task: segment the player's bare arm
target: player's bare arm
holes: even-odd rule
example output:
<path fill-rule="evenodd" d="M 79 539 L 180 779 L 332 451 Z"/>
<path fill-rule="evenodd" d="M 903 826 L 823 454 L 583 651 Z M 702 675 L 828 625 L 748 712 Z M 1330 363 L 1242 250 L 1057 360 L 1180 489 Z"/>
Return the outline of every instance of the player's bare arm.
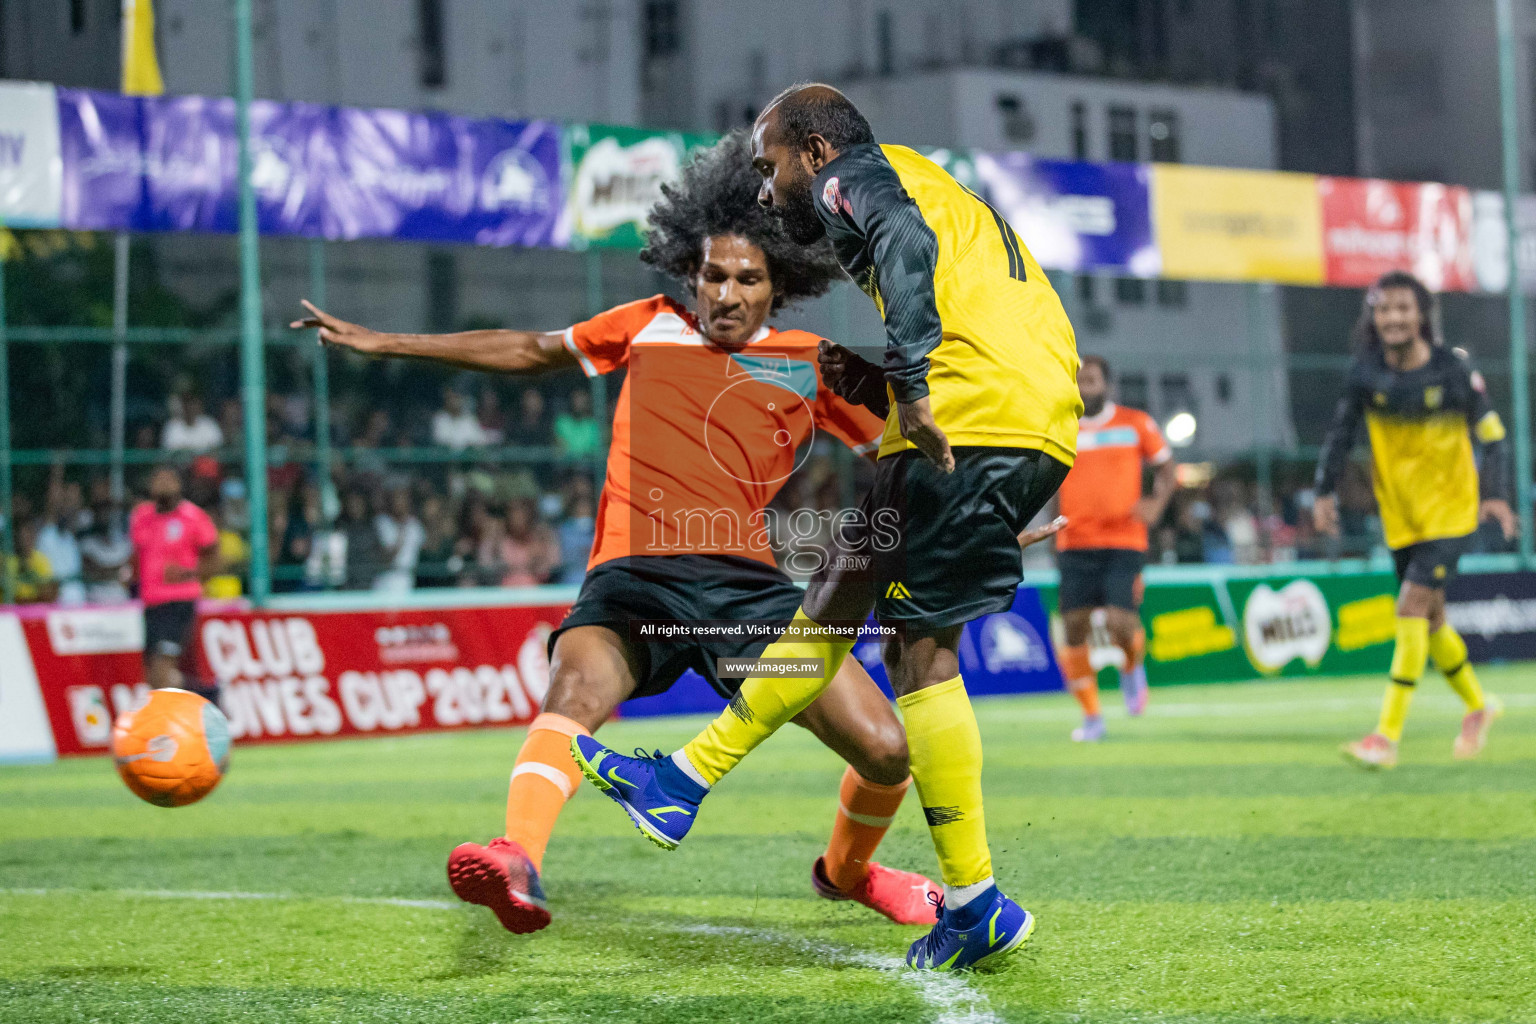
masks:
<path fill-rule="evenodd" d="M 189 567 L 174 563 L 167 564 L 163 574 L 163 581 L 170 584 L 192 582 L 203 582 L 223 572 L 226 567 L 225 559 L 219 552 L 219 544 L 215 543 L 201 550 L 196 566 Z"/>
<path fill-rule="evenodd" d="M 562 333 L 493 329 L 441 334 L 414 334 L 382 332 L 343 320 L 304 300 L 303 304 L 311 315 L 289 323 L 292 329 L 318 329 L 321 344 L 335 345 L 367 355 L 429 359 L 466 369 L 511 374 L 530 374 L 576 365 L 576 357 L 565 347 Z"/>
<path fill-rule="evenodd" d="M 1135 514 L 1140 521 L 1149 526 L 1154 526 L 1160 521 L 1177 488 L 1177 465 L 1170 459 L 1156 467 L 1153 478 L 1152 492 L 1138 501 Z"/>

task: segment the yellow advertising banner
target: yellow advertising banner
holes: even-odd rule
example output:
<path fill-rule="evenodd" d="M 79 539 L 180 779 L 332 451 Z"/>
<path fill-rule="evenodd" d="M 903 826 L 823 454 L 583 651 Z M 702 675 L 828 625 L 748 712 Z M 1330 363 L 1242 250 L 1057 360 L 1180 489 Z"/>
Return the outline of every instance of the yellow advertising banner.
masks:
<path fill-rule="evenodd" d="M 1245 281 L 1266 280 L 1289 284 L 1320 285 L 1325 280 L 1321 206 L 1316 175 L 1157 164 L 1152 173 L 1153 217 L 1162 258 L 1162 276 L 1172 278 Z"/>

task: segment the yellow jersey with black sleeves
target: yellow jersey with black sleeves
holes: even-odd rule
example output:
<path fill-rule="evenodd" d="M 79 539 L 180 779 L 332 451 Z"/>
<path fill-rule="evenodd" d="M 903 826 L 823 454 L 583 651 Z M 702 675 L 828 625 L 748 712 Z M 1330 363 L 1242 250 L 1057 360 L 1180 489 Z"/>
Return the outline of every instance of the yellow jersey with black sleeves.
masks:
<path fill-rule="evenodd" d="M 1374 487 L 1387 546 L 1395 550 L 1426 541 L 1463 537 L 1477 530 L 1480 498 L 1507 498 L 1507 470 L 1504 450 L 1505 428 L 1489 401 L 1483 379 L 1460 354 L 1435 346 L 1426 364 L 1403 372 L 1388 366 L 1381 348 L 1374 345 L 1355 359 L 1320 456 L 1316 483 L 1319 495 L 1333 494 L 1363 419 L 1372 457 Z M 1473 445 L 1482 448 L 1480 461 Z"/>
<path fill-rule="evenodd" d="M 928 395 L 935 420 L 953 446 L 1019 447 L 1041 450 L 1069 466 L 1073 462 L 1082 403 L 1075 379 L 1079 364 L 1073 328 L 1047 276 L 1001 215 L 934 163 L 907 147 L 864 144 L 848 148 L 815 175 L 812 199 L 843 268 L 877 304 L 887 333 L 882 366 L 891 399 L 907 403 Z M 882 457 L 914 447 L 901 435 L 893 402 L 879 452 Z"/>

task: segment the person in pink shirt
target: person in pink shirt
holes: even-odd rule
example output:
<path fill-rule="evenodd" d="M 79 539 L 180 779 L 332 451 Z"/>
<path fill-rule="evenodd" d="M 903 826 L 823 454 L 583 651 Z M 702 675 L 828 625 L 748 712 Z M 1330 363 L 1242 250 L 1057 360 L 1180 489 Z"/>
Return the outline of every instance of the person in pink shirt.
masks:
<path fill-rule="evenodd" d="M 201 594 L 203 581 L 222 570 L 217 529 L 210 517 L 195 504 L 183 498 L 180 475 L 174 467 L 164 466 L 155 469 L 149 480 L 150 500 L 137 505 L 130 516 L 129 533 L 134 552 L 141 599 L 144 607 L 144 654 L 147 684 L 152 688 L 181 687 L 216 700 L 217 687 L 199 684 L 195 672 L 192 643 L 196 601 Z"/>

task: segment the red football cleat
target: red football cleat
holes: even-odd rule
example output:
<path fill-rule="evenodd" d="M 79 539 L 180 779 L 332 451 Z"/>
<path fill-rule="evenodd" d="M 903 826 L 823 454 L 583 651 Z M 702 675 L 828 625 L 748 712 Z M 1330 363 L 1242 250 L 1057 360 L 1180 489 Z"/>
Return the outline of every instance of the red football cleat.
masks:
<path fill-rule="evenodd" d="M 448 879 L 455 894 L 466 902 L 485 906 L 493 911 L 504 928 L 516 934 L 531 933 L 545 928 L 551 920 L 536 868 L 520 844 L 507 838 L 495 838 L 487 845 L 464 843 L 452 850 L 447 865 Z"/>
<path fill-rule="evenodd" d="M 835 887 L 825 873 L 824 857 L 818 857 L 813 867 L 812 884 L 818 895 L 831 900 L 851 900 L 872 909 L 898 924 L 932 925 L 936 919 L 934 902 L 929 901 L 929 893 L 941 898 L 943 890 L 923 875 L 889 868 L 870 861 L 866 878 L 847 892 Z"/>

